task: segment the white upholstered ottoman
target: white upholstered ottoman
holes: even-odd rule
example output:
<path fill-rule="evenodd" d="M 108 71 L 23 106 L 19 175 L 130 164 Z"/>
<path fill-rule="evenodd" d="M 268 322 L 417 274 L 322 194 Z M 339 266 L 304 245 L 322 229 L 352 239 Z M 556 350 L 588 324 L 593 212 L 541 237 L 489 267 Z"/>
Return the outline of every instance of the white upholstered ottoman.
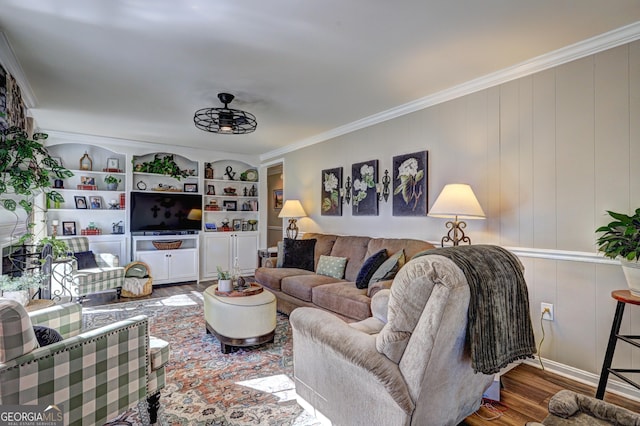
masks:
<path fill-rule="evenodd" d="M 213 285 L 204 290 L 204 310 L 207 333 L 213 334 L 220 342 L 222 353 L 229 353 L 233 347 L 243 347 L 261 344 L 274 341 L 276 322 L 276 297 L 266 289 L 259 293 L 247 296 L 231 297 L 216 295 L 217 285 Z"/>

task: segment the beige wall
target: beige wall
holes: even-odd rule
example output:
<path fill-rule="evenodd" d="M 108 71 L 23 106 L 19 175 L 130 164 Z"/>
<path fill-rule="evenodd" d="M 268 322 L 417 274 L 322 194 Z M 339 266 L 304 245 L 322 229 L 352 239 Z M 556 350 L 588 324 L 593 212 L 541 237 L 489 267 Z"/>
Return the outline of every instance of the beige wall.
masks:
<path fill-rule="evenodd" d="M 609 292 L 626 286 L 620 267 L 596 256 L 594 229 L 607 222 L 605 210 L 629 211 L 640 206 L 640 42 L 634 42 L 548 70 L 444 103 L 318 144 L 285 155 L 285 193 L 288 198 L 300 198 L 309 217 L 299 221 L 300 230 L 375 236 L 407 236 L 436 241 L 444 235 L 444 219 L 392 217 L 390 203 L 382 203 L 378 217 L 352 217 L 350 205 L 340 217 L 320 216 L 320 175 L 322 169 L 343 166 L 348 177 L 352 163 L 379 158 L 381 174 L 390 167 L 393 156 L 425 149 L 429 151 L 428 190 L 430 207 L 445 183 L 462 182 L 471 184 L 487 215 L 487 220 L 468 221 L 468 232 L 474 243 L 492 243 L 514 248 L 525 264 L 537 341 L 541 337 L 539 315 L 541 301 L 555 304 L 556 321 L 545 323 L 546 336 L 541 355 L 559 368 L 576 369 L 589 380 L 599 373 L 615 305 Z M 640 352 L 619 344 L 615 360 L 640 369 Z M 623 326 L 626 332 L 640 334 L 640 308 L 631 306 L 627 311 Z"/>

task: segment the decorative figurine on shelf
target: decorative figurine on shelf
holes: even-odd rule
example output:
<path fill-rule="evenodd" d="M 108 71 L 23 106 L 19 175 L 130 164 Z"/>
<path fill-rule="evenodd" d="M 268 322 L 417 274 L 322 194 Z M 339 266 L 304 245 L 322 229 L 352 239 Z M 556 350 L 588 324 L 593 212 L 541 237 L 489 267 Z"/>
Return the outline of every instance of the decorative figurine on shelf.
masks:
<path fill-rule="evenodd" d="M 54 188 L 59 189 L 64 189 L 63 179 L 55 179 L 54 182 Z"/>
<path fill-rule="evenodd" d="M 212 167 L 211 163 L 206 163 L 205 168 L 205 179 L 213 179 L 214 177 L 214 170 Z"/>
<path fill-rule="evenodd" d="M 257 189 L 255 185 L 252 185 L 252 186 L 249 191 L 249 194 L 247 195 L 254 197 L 252 196 L 257 196 Z"/>
<path fill-rule="evenodd" d="M 233 172 L 233 168 L 231 166 L 227 166 L 225 170 L 225 176 L 227 176 L 228 180 L 234 180 L 235 174 L 237 173 Z"/>
<path fill-rule="evenodd" d="M 86 150 L 84 154 L 80 159 L 80 170 L 84 170 L 91 171 L 92 169 L 92 160 L 89 156 L 87 151 Z"/>
<path fill-rule="evenodd" d="M 244 187 L 243 192 L 244 196 L 247 196 L 248 194 L 248 188 L 246 187 Z"/>

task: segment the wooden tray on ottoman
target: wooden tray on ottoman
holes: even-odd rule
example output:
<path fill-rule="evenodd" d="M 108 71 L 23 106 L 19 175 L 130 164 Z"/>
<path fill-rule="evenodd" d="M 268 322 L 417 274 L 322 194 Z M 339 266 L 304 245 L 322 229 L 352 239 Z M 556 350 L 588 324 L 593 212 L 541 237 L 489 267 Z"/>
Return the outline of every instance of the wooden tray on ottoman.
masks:
<path fill-rule="evenodd" d="M 243 290 L 235 290 L 228 292 L 218 291 L 216 286 L 215 294 L 218 296 L 227 297 L 242 297 L 249 296 L 261 293 L 263 291 L 263 287 L 259 284 L 255 282 L 251 282 L 249 287 Z"/>

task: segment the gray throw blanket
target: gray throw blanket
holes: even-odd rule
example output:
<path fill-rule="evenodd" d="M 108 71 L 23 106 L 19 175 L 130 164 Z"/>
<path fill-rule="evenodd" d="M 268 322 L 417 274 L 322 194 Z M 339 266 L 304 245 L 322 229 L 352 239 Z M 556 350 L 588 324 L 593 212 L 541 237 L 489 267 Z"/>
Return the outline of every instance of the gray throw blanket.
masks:
<path fill-rule="evenodd" d="M 470 287 L 470 299 L 468 314 L 467 334 L 471 350 L 472 364 L 474 371 L 486 374 L 494 374 L 511 362 L 525 358 L 531 358 L 536 351 L 534 337 L 530 318 L 528 292 L 520 261 L 516 256 L 501 247 L 490 245 L 474 245 L 433 249 L 417 254 L 413 258 L 424 255 L 439 255 L 449 258 L 463 271 Z"/>

